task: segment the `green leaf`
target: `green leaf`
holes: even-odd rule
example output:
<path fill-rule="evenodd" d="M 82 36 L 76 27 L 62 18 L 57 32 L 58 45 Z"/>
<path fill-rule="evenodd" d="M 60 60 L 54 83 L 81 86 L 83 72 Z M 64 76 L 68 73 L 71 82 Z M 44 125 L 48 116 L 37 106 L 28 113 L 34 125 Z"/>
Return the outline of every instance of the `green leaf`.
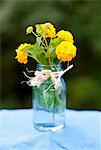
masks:
<path fill-rule="evenodd" d="M 25 47 L 24 47 L 22 51 L 24 51 L 24 52 L 32 54 L 33 52 L 33 45 L 29 44 L 31 45 L 29 45 Z"/>
<path fill-rule="evenodd" d="M 62 100 L 60 99 L 59 95 L 55 90 L 53 87 L 52 89 L 51 89 L 46 92 L 45 92 L 43 96 L 44 96 L 45 108 L 46 106 L 47 110 L 52 111 L 54 110 L 54 112 L 58 110 L 61 111 L 62 107 L 63 109 L 64 104 Z"/>
<path fill-rule="evenodd" d="M 51 46 L 49 50 L 50 52 L 51 59 L 54 59 L 56 57 L 55 48 Z"/>
<path fill-rule="evenodd" d="M 45 106 L 49 111 L 52 110 L 53 110 L 54 106 L 54 91 L 49 91 L 44 93 L 44 98 Z"/>
<path fill-rule="evenodd" d="M 61 41 L 61 39 L 59 38 L 54 38 L 56 39 L 51 39 L 50 41 L 50 45 L 49 43 L 50 47 L 49 52 L 50 52 L 51 60 L 53 60 L 54 63 L 56 58 L 57 60 L 57 57 L 55 51 L 56 47 Z"/>
<path fill-rule="evenodd" d="M 62 111 L 64 106 L 64 102 L 62 101 L 59 93 L 59 89 L 55 90 L 57 89 L 54 89 L 54 86 L 52 86 L 45 92 L 44 92 L 52 83 L 52 81 L 50 80 L 46 80 L 48 81 L 44 81 L 44 83 L 39 86 L 41 87 L 36 87 L 32 88 L 34 89 L 34 94 L 37 98 L 38 102 L 39 105 L 44 108 L 48 111 L 54 111 L 52 112 L 60 111 L 60 112 Z"/>
<path fill-rule="evenodd" d="M 37 37 L 36 40 L 36 42 L 40 45 L 42 41 L 41 42 L 42 37 Z"/>
<path fill-rule="evenodd" d="M 43 53 L 44 50 L 42 48 L 38 43 L 34 43 L 36 44 L 30 46 L 30 47 L 27 48 L 29 49 L 22 50 L 28 53 L 29 55 L 29 57 L 31 57 L 35 59 L 38 63 L 46 65 L 48 64 L 48 62 L 44 54 Z"/>
<path fill-rule="evenodd" d="M 28 45 L 21 50 L 23 51 L 28 53 L 28 52 L 33 50 L 33 45 L 30 44 Z"/>
<path fill-rule="evenodd" d="M 42 53 L 43 50 L 41 46 L 40 47 L 38 43 L 35 43 L 33 46 L 33 54 L 34 54 L 38 55 Z"/>
<path fill-rule="evenodd" d="M 43 90 L 42 88 L 34 87 L 33 88 L 33 92 L 36 98 L 37 97 L 38 97 L 37 102 L 41 107 L 44 107 L 45 104 L 44 103 Z"/>
<path fill-rule="evenodd" d="M 39 64 L 48 65 L 48 62 L 44 55 L 45 54 L 40 54 L 38 55 L 34 54 L 33 53 L 32 58 L 34 58 Z"/>
<path fill-rule="evenodd" d="M 51 46 L 56 47 L 61 41 L 61 39 L 59 38 L 54 38 L 56 39 L 51 39 L 50 41 L 50 45 L 53 45 Z"/>
<path fill-rule="evenodd" d="M 40 44 L 37 43 L 33 45 L 33 52 L 32 56 L 38 63 L 46 65 L 48 64 L 46 57 L 44 56 L 42 47 L 38 45 Z"/>

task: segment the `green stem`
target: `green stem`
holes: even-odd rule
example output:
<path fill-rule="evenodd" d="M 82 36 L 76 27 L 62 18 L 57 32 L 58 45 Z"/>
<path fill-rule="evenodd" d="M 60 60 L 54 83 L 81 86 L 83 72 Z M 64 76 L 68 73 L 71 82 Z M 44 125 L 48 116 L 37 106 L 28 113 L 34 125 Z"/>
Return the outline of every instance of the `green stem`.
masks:
<path fill-rule="evenodd" d="M 53 112 L 53 123 L 55 120 L 55 90 L 54 92 L 54 99 Z"/>
<path fill-rule="evenodd" d="M 46 48 L 46 46 L 43 41 L 41 36 L 41 41 L 42 45 Z"/>
<path fill-rule="evenodd" d="M 47 47 L 48 47 L 48 44 L 46 38 L 44 36 L 44 40 Z"/>
<path fill-rule="evenodd" d="M 37 37 L 39 36 L 32 31 L 33 34 Z"/>
<path fill-rule="evenodd" d="M 50 55 L 49 46 L 47 41 L 45 37 L 44 36 L 45 46 L 46 44 L 46 49 L 48 53 L 48 61 L 50 65 Z"/>

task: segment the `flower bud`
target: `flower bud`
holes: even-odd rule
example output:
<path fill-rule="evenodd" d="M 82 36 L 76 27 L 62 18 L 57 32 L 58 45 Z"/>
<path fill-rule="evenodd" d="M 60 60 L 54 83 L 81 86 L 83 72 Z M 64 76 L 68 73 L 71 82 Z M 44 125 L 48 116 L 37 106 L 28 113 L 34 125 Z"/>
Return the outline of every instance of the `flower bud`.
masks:
<path fill-rule="evenodd" d="M 28 34 L 32 33 L 33 29 L 32 25 L 31 27 L 30 25 L 26 30 L 26 34 Z"/>

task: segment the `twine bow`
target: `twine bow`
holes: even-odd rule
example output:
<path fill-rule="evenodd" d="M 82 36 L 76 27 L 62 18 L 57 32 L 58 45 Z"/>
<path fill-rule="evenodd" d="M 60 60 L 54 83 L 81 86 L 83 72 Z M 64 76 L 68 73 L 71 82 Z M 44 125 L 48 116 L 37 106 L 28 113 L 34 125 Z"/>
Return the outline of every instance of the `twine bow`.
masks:
<path fill-rule="evenodd" d="M 62 75 L 73 67 L 73 65 L 68 66 L 65 70 L 63 70 L 56 72 L 52 72 L 51 70 L 47 70 L 35 71 L 34 76 L 35 74 L 35 77 L 31 77 L 27 76 L 25 72 L 23 72 L 25 75 L 27 77 L 31 80 L 27 81 L 26 82 L 29 86 L 35 86 L 39 87 L 43 82 L 44 81 L 50 78 L 51 78 L 52 82 L 52 84 L 43 92 L 46 92 L 53 84 L 55 89 L 56 89 L 61 86 L 61 79 Z M 29 71 L 27 72 L 31 72 L 33 71 Z M 22 81 L 24 82 L 26 81 Z"/>

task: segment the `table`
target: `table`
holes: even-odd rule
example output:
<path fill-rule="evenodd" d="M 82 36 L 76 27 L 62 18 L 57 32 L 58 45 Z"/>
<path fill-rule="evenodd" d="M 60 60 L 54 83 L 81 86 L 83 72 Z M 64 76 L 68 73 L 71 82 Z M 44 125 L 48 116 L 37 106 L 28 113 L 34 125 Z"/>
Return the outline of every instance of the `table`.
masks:
<path fill-rule="evenodd" d="M 57 132 L 40 132 L 34 129 L 33 126 L 33 111 L 34 110 L 30 109 L 6 110 L 4 110 L 6 109 L 0 110 L 0 150 L 101 150 L 101 122 L 101 112 L 99 111 L 82 111 L 70 110 L 66 110 L 66 119 L 65 117 L 66 123 L 66 128 L 62 129 Z"/>

